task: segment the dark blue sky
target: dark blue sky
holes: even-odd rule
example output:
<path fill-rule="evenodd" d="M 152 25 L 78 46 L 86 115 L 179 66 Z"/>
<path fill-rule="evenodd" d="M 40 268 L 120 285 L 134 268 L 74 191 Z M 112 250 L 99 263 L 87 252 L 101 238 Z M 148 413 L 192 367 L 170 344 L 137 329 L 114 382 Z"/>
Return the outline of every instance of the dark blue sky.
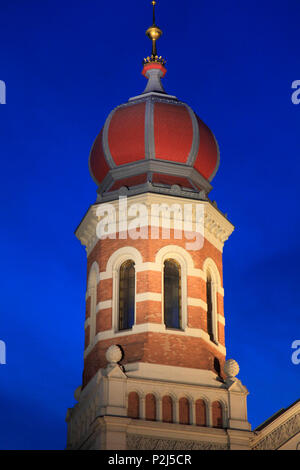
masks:
<path fill-rule="evenodd" d="M 102 2 L 98 0 L 0 0 L 0 77 L 7 85 L 7 105 L 0 105 L 1 203 L 1 255 L 0 338 L 7 343 L 7 365 L 0 365 L 0 449 L 62 449 L 66 442 L 65 412 L 74 403 L 73 391 L 81 383 L 85 304 L 86 258 L 84 249 L 74 235 L 74 231 L 88 207 L 96 199 L 96 187 L 88 173 L 88 157 L 90 148 L 110 109 L 144 90 L 145 80 L 141 73 L 141 61 L 150 51 L 150 42 L 143 33 L 151 22 L 151 6 L 148 0 Z M 299 214 L 300 130 L 300 107 L 291 103 L 291 82 L 300 78 L 299 55 L 299 1 L 199 1 L 159 0 L 157 21 L 164 33 L 158 44 L 158 52 L 166 57 L 168 72 L 164 80 L 165 90 L 187 102 L 212 129 L 220 144 L 221 162 L 211 195 L 237 228 L 224 249 L 224 278 L 227 352 L 241 364 L 240 378 L 250 391 L 248 403 L 249 419 L 254 427 L 278 410 L 299 398 L 300 367 L 291 363 L 291 342 L 300 338 L 299 304 L 300 228 Z"/>

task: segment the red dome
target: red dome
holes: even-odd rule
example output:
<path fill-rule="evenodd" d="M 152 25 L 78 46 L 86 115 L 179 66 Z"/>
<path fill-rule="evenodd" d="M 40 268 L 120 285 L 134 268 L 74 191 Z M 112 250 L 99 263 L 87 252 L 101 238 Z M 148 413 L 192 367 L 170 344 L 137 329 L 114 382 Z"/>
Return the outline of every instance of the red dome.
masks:
<path fill-rule="evenodd" d="M 218 168 L 219 162 L 219 154 L 218 145 L 212 132 L 198 117 L 187 104 L 182 102 L 171 96 L 152 92 L 143 94 L 114 109 L 108 117 L 102 130 L 96 139 L 92 148 L 89 161 L 90 170 L 94 180 L 100 187 L 100 192 L 117 190 L 123 186 L 132 187 L 150 182 L 157 185 L 170 186 L 176 184 L 182 187 L 194 190 L 207 189 Z"/>

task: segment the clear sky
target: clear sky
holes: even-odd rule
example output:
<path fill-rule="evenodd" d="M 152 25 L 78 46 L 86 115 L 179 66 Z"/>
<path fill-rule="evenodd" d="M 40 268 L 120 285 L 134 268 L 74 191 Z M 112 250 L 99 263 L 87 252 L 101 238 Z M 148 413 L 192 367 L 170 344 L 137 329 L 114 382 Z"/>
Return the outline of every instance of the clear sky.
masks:
<path fill-rule="evenodd" d="M 91 203 L 96 199 L 96 187 L 88 172 L 88 157 L 91 145 L 112 108 L 144 90 L 145 80 L 141 73 L 143 58 L 150 53 L 150 42 L 143 32 L 152 23 L 150 0 L 115 1 L 83 0 L 0 0 L 0 79 L 5 81 L 7 89 L 7 105 L 0 105 L 1 207 L 1 256 L 0 339 L 7 343 L 7 365 L 0 365 L 0 449 L 63 449 L 66 443 L 65 411 L 74 404 L 73 393 L 82 380 L 86 276 L 86 257 L 84 249 L 74 235 L 74 231 Z M 249 420 L 254 428 L 279 409 L 298 399 L 300 390 L 300 367 L 291 363 L 291 343 L 300 337 L 299 305 L 300 227 L 299 215 L 300 127 L 300 107 L 291 102 L 291 83 L 300 78 L 299 55 L 299 25 L 300 5 L 298 0 L 264 0 L 248 2 L 235 1 L 159 0 L 156 21 L 165 33 L 158 43 L 158 53 L 166 57 L 168 72 L 164 80 L 166 91 L 187 102 L 215 133 L 221 150 L 221 162 L 211 195 L 237 228 L 224 248 L 224 275 L 227 355 L 240 363 L 240 378 L 250 391 L 248 402 Z"/>

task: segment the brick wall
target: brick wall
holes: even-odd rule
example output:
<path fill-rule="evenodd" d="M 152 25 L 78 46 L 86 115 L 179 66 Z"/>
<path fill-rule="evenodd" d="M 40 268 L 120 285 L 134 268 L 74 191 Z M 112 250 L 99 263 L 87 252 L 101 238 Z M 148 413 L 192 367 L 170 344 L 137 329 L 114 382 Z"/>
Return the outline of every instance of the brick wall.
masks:
<path fill-rule="evenodd" d="M 151 332 L 118 337 L 98 342 L 86 357 L 84 363 L 83 383 L 85 386 L 99 369 L 106 366 L 105 351 L 112 344 L 120 344 L 124 351 L 123 363 L 130 363 L 138 361 L 211 370 L 215 371 L 215 358 L 219 360 L 222 369 L 225 357 L 219 351 L 201 338 L 193 337 L 182 334 L 167 334 Z M 89 255 L 87 265 L 88 273 L 94 261 L 98 263 L 100 272 L 105 272 L 108 260 L 115 251 L 123 247 L 131 246 L 139 251 L 144 262 L 155 262 L 156 253 L 166 245 L 174 245 L 185 248 L 186 240 L 175 240 L 171 238 L 171 240 L 125 240 L 100 240 Z M 200 329 L 207 331 L 207 322 L 205 306 L 206 300 L 206 284 L 202 278 L 195 276 L 187 276 L 187 298 L 200 299 L 204 302 L 203 306 L 187 306 L 187 320 L 189 328 Z M 156 300 L 145 300 L 136 303 L 136 324 L 151 323 L 163 324 L 161 301 Z M 136 293 L 141 294 L 147 292 L 162 294 L 162 272 L 148 270 L 150 271 L 136 272 Z M 218 269 L 222 283 L 222 253 L 206 239 L 201 250 L 188 252 L 192 258 L 196 269 L 202 269 L 204 262 L 208 257 L 213 259 Z M 96 316 L 96 334 L 105 331 L 112 329 L 112 308 L 107 308 L 99 311 Z M 113 279 L 102 279 L 97 286 L 97 303 L 112 300 L 113 290 Z M 218 330 L 219 342 L 224 346 L 224 326 L 218 321 Z M 222 294 L 217 293 L 217 305 L 218 313 L 224 314 Z M 90 296 L 86 303 L 86 318 L 90 317 Z M 87 325 L 85 337 L 85 348 L 89 343 L 89 328 Z"/>

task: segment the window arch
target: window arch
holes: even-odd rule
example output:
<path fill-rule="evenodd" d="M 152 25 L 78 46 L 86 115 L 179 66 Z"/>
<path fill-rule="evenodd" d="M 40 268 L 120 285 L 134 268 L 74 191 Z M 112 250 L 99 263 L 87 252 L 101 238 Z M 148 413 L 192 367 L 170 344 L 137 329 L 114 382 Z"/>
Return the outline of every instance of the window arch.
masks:
<path fill-rule="evenodd" d="M 146 420 L 156 421 L 156 399 L 154 395 L 152 394 L 148 394 L 146 396 L 145 403 L 146 411 L 145 416 L 146 414 Z"/>
<path fill-rule="evenodd" d="M 134 323 L 135 299 L 135 263 L 131 260 L 127 260 L 120 265 L 119 276 L 119 330 L 131 329 Z"/>
<path fill-rule="evenodd" d="M 202 399 L 198 399 L 196 402 L 195 407 L 196 407 L 195 411 L 196 419 L 196 425 L 199 426 L 205 426 L 207 425 L 206 418 L 206 405 L 204 400 Z"/>
<path fill-rule="evenodd" d="M 179 423 L 187 425 L 190 424 L 190 407 L 189 400 L 186 398 L 184 397 L 179 400 Z"/>
<path fill-rule="evenodd" d="M 137 392 L 130 392 L 128 396 L 128 409 L 127 414 L 129 418 L 133 418 L 135 419 L 139 418 L 139 396 Z"/>
<path fill-rule="evenodd" d="M 165 422 L 172 423 L 173 421 L 173 401 L 171 397 L 169 396 L 164 396 L 162 400 L 162 421 Z"/>
<path fill-rule="evenodd" d="M 222 404 L 218 401 L 216 401 L 212 403 L 212 419 L 213 427 L 220 428 L 224 427 L 223 426 L 223 409 Z"/>
<path fill-rule="evenodd" d="M 164 322 L 167 328 L 175 328 L 180 329 L 182 326 L 182 309 L 181 302 L 182 304 L 181 296 L 181 269 L 179 264 L 175 260 L 171 259 L 167 259 L 164 263 Z"/>

